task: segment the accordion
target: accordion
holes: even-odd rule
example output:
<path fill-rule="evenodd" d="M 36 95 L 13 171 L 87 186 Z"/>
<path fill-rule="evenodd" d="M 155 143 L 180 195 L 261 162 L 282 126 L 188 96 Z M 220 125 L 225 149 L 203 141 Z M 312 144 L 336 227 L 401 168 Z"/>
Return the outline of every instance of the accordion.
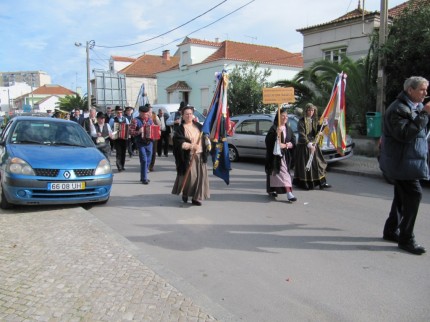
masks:
<path fill-rule="evenodd" d="M 143 127 L 142 138 L 142 139 L 147 140 L 156 140 L 160 139 L 160 126 L 158 125 L 146 125 Z"/>
<path fill-rule="evenodd" d="M 127 140 L 129 136 L 129 125 L 125 123 L 120 123 L 116 122 L 115 124 L 114 122 L 114 127 L 113 131 L 115 132 L 114 137 L 114 139 L 120 139 Z"/>

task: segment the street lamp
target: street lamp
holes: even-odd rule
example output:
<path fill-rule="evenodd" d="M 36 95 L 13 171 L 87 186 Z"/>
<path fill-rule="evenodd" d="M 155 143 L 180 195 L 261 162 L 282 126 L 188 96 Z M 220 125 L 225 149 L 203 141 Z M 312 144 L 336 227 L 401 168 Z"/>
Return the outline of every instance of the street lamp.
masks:
<path fill-rule="evenodd" d="M 95 41 L 93 40 L 86 42 L 86 58 L 87 78 L 87 107 L 88 111 L 89 111 L 91 107 L 91 103 L 90 98 L 91 97 L 90 90 L 90 61 L 89 50 L 93 48 L 95 45 Z M 79 47 L 83 45 L 79 42 L 75 42 L 75 46 Z"/>

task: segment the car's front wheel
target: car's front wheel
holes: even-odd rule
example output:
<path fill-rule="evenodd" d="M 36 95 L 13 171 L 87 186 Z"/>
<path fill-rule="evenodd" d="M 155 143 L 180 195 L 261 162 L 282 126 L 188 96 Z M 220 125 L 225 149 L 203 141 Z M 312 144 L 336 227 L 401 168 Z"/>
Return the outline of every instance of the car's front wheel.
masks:
<path fill-rule="evenodd" d="M 0 208 L 3 209 L 9 209 L 13 207 L 13 204 L 9 203 L 4 193 L 3 188 L 1 188 L 1 193 Z"/>
<path fill-rule="evenodd" d="M 239 160 L 239 155 L 237 150 L 234 146 L 230 145 L 228 146 L 229 150 L 229 159 L 231 162 L 235 162 Z"/>

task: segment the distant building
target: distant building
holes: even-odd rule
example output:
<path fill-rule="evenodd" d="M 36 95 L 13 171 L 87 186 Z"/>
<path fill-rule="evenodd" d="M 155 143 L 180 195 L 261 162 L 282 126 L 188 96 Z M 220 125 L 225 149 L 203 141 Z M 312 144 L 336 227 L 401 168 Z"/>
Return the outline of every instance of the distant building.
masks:
<path fill-rule="evenodd" d="M 15 82 L 26 83 L 31 87 L 36 88 L 45 85 L 51 84 L 51 78 L 46 72 L 42 71 L 17 71 L 13 72 L 0 72 L 0 87 L 6 87 L 13 86 Z"/>
<path fill-rule="evenodd" d="M 179 62 L 168 70 L 157 72 L 157 91 L 158 103 L 179 103 L 183 101 L 192 105 L 200 111 L 209 108 L 216 85 L 215 73 L 224 70 L 230 71 L 236 67 L 248 63 L 259 63 L 259 70 L 270 69 L 272 73 L 267 82 L 273 82 L 279 80 L 292 79 L 303 67 L 303 58 L 301 53 L 292 53 L 279 48 L 231 41 L 208 41 L 186 37 L 178 46 Z"/>
<path fill-rule="evenodd" d="M 65 97 L 68 95 L 76 95 L 75 92 L 59 85 L 44 85 L 36 89 L 29 93 L 27 93 L 14 99 L 14 105 L 17 110 L 23 110 L 24 105 L 30 105 L 34 109 L 38 109 L 35 107 L 39 107 L 41 112 L 46 112 L 46 110 L 53 110 L 56 105 L 52 103 L 60 98 Z"/>
<path fill-rule="evenodd" d="M 130 64 L 118 72 L 126 76 L 127 105 L 134 107 L 142 84 L 144 84 L 146 94 L 149 101 L 152 104 L 157 102 L 157 78 L 156 73 L 168 70 L 179 63 L 179 56 L 171 56 L 169 50 L 164 50 L 161 55 L 142 55 Z"/>
<path fill-rule="evenodd" d="M 380 23 L 380 15 L 379 11 L 369 12 L 362 9 L 359 0 L 357 8 L 334 20 L 316 25 L 303 28 L 296 30 L 303 35 L 303 52 L 304 66 L 308 67 L 314 62 L 322 59 L 337 62 L 341 61 L 341 55 L 345 55 L 353 60 L 357 60 L 367 55 L 370 45 L 371 36 L 375 29 L 379 29 Z M 388 10 L 388 23 L 391 24 L 394 19 L 409 5 L 414 6 L 426 6 L 430 5 L 430 0 L 410 0 Z"/>

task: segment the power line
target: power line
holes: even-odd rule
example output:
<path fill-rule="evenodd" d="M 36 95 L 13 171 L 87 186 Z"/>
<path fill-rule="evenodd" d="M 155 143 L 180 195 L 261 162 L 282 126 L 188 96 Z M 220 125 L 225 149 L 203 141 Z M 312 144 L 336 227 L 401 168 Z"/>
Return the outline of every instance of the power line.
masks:
<path fill-rule="evenodd" d="M 174 43 L 186 37 L 210 26 L 229 16 L 234 13 L 242 9 L 250 4 L 256 0 L 252 0 L 247 3 L 231 12 L 212 22 L 211 23 L 204 26 L 189 33 L 185 36 L 183 36 L 163 45 L 146 51 L 145 52 L 131 55 L 129 56 L 139 56 L 143 54 L 157 50 L 166 46 Z"/>
<path fill-rule="evenodd" d="M 114 46 L 110 46 L 96 45 L 97 47 L 110 48 L 115 48 L 126 47 L 135 45 L 150 41 L 165 35 L 174 31 L 190 23 L 200 17 L 215 9 L 216 8 L 227 1 L 228 0 L 225 0 L 220 3 L 203 13 L 186 22 L 181 25 L 161 34 L 145 40 L 138 42 L 130 44 Z"/>

